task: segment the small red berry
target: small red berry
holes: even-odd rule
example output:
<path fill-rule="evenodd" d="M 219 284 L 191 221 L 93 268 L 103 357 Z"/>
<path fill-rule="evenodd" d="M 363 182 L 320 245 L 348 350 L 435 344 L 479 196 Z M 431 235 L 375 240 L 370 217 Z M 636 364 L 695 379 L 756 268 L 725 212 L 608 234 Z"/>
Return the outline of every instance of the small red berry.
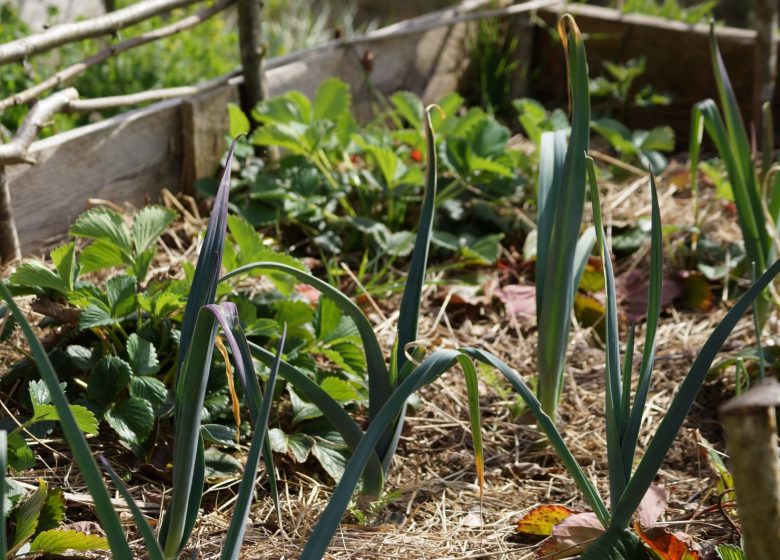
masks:
<path fill-rule="evenodd" d="M 411 159 L 416 162 L 418 162 L 422 161 L 422 155 L 421 151 L 417 149 L 413 149 L 410 154 Z"/>

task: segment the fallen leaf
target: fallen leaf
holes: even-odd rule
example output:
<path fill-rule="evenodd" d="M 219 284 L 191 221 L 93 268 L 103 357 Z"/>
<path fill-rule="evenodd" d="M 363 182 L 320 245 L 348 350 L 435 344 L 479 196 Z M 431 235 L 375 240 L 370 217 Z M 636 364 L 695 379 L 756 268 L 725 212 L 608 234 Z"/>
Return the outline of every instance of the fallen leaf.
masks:
<path fill-rule="evenodd" d="M 552 534 L 541 546 L 538 555 L 547 559 L 558 559 L 567 558 L 581 554 L 588 545 L 604 533 L 604 529 L 594 512 L 585 512 L 571 515 L 554 527 Z"/>
<path fill-rule="evenodd" d="M 504 303 L 505 309 L 507 314 L 512 316 L 522 324 L 527 324 L 535 322 L 536 312 L 536 301 L 535 286 L 531 285 L 507 285 L 498 290 L 497 295 L 500 300 Z"/>
<path fill-rule="evenodd" d="M 653 526 L 660 518 L 666 509 L 668 501 L 668 493 L 665 487 L 657 485 L 651 485 L 637 508 L 637 520 L 642 527 L 648 528 Z"/>
<path fill-rule="evenodd" d="M 698 547 L 693 541 L 691 536 L 681 532 L 672 532 L 667 529 L 658 527 L 645 530 L 637 523 L 634 523 L 634 529 L 637 533 L 645 545 L 649 547 L 660 560 L 699 560 L 700 556 L 698 551 Z"/>
<path fill-rule="evenodd" d="M 646 318 L 649 289 L 649 272 L 633 269 L 617 277 L 615 281 L 617 294 L 621 311 L 629 322 L 636 323 Z M 683 293 L 684 287 L 680 280 L 674 277 L 665 277 L 662 284 L 661 307 L 665 308 L 671 305 L 675 299 L 679 298 Z"/>
<path fill-rule="evenodd" d="M 574 510 L 562 505 L 541 505 L 532 509 L 519 520 L 517 524 L 517 531 L 524 534 L 544 536 L 548 536 L 552 534 L 555 526 L 576 513 Z"/>

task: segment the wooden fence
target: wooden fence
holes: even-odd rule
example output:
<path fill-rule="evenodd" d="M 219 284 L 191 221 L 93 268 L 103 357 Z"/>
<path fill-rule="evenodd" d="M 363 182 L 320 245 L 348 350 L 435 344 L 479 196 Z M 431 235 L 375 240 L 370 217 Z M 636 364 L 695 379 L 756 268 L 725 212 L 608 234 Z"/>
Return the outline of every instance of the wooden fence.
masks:
<path fill-rule="evenodd" d="M 293 88 L 311 96 L 322 79 L 336 75 L 350 84 L 358 116 L 371 117 L 377 92 L 387 95 L 399 90 L 411 90 L 429 101 L 458 88 L 469 62 L 465 37 L 475 20 L 489 18 L 510 18 L 510 32 L 521 38 L 520 62 L 544 70 L 518 85 L 551 106 L 566 106 L 565 67 L 561 49 L 547 29 L 532 25 L 536 20 L 552 24 L 563 9 L 574 12 L 586 36 L 591 75 L 596 75 L 603 60 L 619 60 L 643 53 L 647 58 L 647 79 L 660 90 L 681 92 L 671 109 L 635 110 L 625 117 L 631 128 L 671 123 L 684 141 L 692 103 L 715 94 L 706 46 L 707 26 L 690 26 L 642 16 L 626 16 L 611 10 L 567 4 L 558 0 L 538 0 L 487 10 L 490 0 L 467 0 L 458 6 L 395 24 L 358 37 L 343 39 L 262 63 L 257 48 L 259 23 L 242 25 L 257 16 L 257 0 L 215 0 L 197 12 L 146 34 L 113 45 L 110 53 L 100 52 L 77 65 L 60 70 L 53 80 L 0 102 L 0 108 L 37 99 L 50 90 L 55 93 L 36 102 L 12 143 L 0 146 L 0 255 L 5 261 L 35 251 L 54 237 L 63 234 L 91 197 L 139 205 L 156 198 L 163 188 L 190 192 L 195 179 L 212 174 L 225 147 L 227 128 L 226 103 L 242 100 L 245 108 L 253 106 L 264 92 L 274 95 Z M 243 69 L 198 85 L 135 93 L 103 99 L 81 99 L 66 83 L 84 69 L 141 44 L 189 29 L 229 6 L 251 3 L 240 16 Z M 0 46 L 0 64 L 17 61 L 81 37 L 99 36 L 173 8 L 198 3 L 204 0 L 144 0 L 130 7 L 92 20 L 54 27 L 41 34 Z M 720 29 L 717 38 L 748 116 L 755 31 Z M 44 121 L 57 110 L 90 111 L 101 108 L 124 106 L 161 99 L 155 104 L 39 141 L 34 141 Z M 670 44 L 678 60 L 667 63 Z"/>

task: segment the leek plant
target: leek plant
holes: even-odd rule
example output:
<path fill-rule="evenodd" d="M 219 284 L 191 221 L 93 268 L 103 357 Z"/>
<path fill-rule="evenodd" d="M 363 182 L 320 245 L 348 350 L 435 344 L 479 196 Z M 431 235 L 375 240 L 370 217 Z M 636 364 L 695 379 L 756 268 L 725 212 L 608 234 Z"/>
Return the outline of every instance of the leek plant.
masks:
<path fill-rule="evenodd" d="M 222 277 L 221 282 L 258 270 L 273 273 L 284 273 L 316 289 L 335 302 L 343 313 L 354 321 L 362 341 L 366 359 L 369 399 L 369 425 L 375 425 L 379 412 L 393 393 L 411 374 L 413 367 L 406 354 L 407 346 L 417 339 L 420 305 L 433 226 L 437 180 L 436 153 L 429 107 L 424 118 L 427 152 L 427 167 L 425 188 L 414 248 L 399 311 L 397 336 L 391 351 L 390 364 L 386 363 L 381 346 L 370 322 L 357 305 L 336 288 L 306 272 L 281 263 L 264 261 L 247 264 L 231 271 Z M 363 431 L 342 407 L 315 383 L 294 367 L 283 362 L 280 371 L 280 376 L 290 383 L 298 393 L 318 407 L 343 437 L 349 448 L 354 451 L 363 437 Z M 363 493 L 379 497 L 399 439 L 406 407 L 395 411 L 393 421 L 382 425 L 381 435 L 374 446 L 364 473 Z M 244 359 L 248 365 L 253 357 L 267 363 L 272 357 L 265 349 L 250 343 Z"/>
<path fill-rule="evenodd" d="M 477 349 L 464 349 L 466 355 L 495 367 L 505 375 L 526 402 L 571 476 L 605 529 L 605 533 L 590 545 L 581 560 L 627 560 L 647 558 L 638 537 L 628 529 L 632 517 L 659 470 L 663 461 L 686 417 L 717 353 L 741 317 L 780 271 L 780 260 L 774 263 L 732 307 L 704 344 L 677 392 L 643 455 L 634 469 L 639 429 L 648 394 L 654 361 L 662 282 L 662 231 L 655 183 L 651 174 L 652 215 L 650 283 L 645 341 L 636 387 L 632 389 L 633 328 L 629 331 L 625 361 L 621 366 L 616 295 L 614 274 L 603 230 L 598 189 L 593 161 L 586 158 L 597 238 L 604 271 L 606 294 L 606 334 L 605 399 L 610 505 L 609 509 L 573 456 L 553 422 L 520 376 L 506 364 L 491 354 Z"/>
<path fill-rule="evenodd" d="M 271 372 L 263 395 L 253 368 L 248 370 L 240 359 L 247 343 L 237 319 L 237 310 L 232 303 L 214 304 L 227 226 L 227 209 L 232 153 L 231 149 L 202 247 L 184 315 L 175 385 L 173 486 L 172 495 L 159 532 L 156 536 L 120 479 L 104 461 L 109 476 L 129 505 L 151 560 L 171 560 L 178 557 L 193 529 L 202 497 L 205 473 L 204 450 L 200 419 L 217 331 L 221 327 L 230 345 L 244 389 L 254 428 L 245 469 L 234 511 L 222 550 L 221 559 L 237 559 L 247 521 L 261 454 L 265 460 L 269 479 L 273 474 L 270 449 L 266 435 L 275 382 L 280 366 L 284 332 L 278 350 L 273 358 Z M 81 471 L 114 558 L 132 560 L 133 554 L 117 513 L 113 508 L 98 465 L 67 400 L 47 353 L 24 315 L 16 304 L 5 282 L 0 282 L 0 294 L 30 345 L 32 355 L 50 395 L 66 440 Z M 5 433 L 0 435 L 0 469 L 5 477 Z M 0 549 L 7 545 L 0 540 Z"/>
<path fill-rule="evenodd" d="M 585 264 L 594 244 L 595 236 L 592 230 L 587 230 L 579 239 L 585 200 L 585 157 L 589 144 L 590 122 L 590 103 L 588 73 L 584 42 L 574 19 L 566 13 L 559 21 L 558 30 L 564 45 L 567 61 L 571 110 L 571 134 L 567 145 L 566 131 L 547 132 L 541 135 L 537 202 L 538 210 L 538 225 L 536 275 L 536 300 L 538 335 L 537 353 L 538 397 L 546 413 L 555 420 L 561 394 L 574 299 Z"/>
<path fill-rule="evenodd" d="M 764 135 L 761 172 L 758 173 L 751 154 L 751 145 L 725 65 L 719 50 L 713 25 L 710 31 L 710 48 L 714 75 L 717 86 L 721 110 L 713 99 L 707 99 L 696 104 L 692 111 L 690 150 L 691 187 L 693 192 L 697 192 L 697 171 L 703 134 L 705 129 L 725 165 L 732 190 L 748 263 L 755 263 L 758 272 L 763 273 L 776 254 L 776 245 L 780 223 L 780 174 L 769 174 L 772 160 L 772 122 L 771 111 L 767 105 L 763 112 L 763 125 Z M 763 325 L 770 301 L 765 294 L 757 302 L 759 310 L 759 324 Z"/>

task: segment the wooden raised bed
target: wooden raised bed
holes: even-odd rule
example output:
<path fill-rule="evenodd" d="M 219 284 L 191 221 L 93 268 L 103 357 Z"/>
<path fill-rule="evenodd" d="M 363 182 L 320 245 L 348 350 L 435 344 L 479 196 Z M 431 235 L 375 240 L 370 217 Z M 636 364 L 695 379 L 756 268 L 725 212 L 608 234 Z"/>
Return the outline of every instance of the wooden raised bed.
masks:
<path fill-rule="evenodd" d="M 31 254 L 53 237 L 64 234 L 75 216 L 85 209 L 89 197 L 139 205 L 157 198 L 162 188 L 191 192 L 194 179 L 212 174 L 225 147 L 227 127 L 226 102 L 237 102 L 239 77 L 222 85 L 195 96 L 166 101 L 34 143 L 30 152 L 38 164 L 8 166 L 13 207 L 23 253 Z M 485 8 L 488 0 L 472 0 L 459 6 L 392 25 L 356 39 L 343 40 L 267 62 L 267 81 L 271 95 L 295 88 L 311 96 L 321 80 L 335 75 L 351 84 L 356 109 L 361 117 L 368 118 L 375 98 L 366 80 L 384 95 L 400 90 L 411 90 L 430 102 L 448 91 L 456 90 L 468 65 L 465 37 L 474 11 Z M 659 90 L 673 92 L 677 97 L 670 107 L 635 110 L 617 116 L 632 127 L 647 128 L 661 124 L 673 125 L 682 144 L 686 143 L 692 103 L 716 93 L 711 74 L 706 26 L 691 26 L 643 16 L 624 16 L 612 10 L 571 4 L 564 9 L 574 13 L 582 30 L 586 33 L 591 75 L 597 75 L 604 60 L 624 61 L 637 55 L 648 58 L 645 79 Z M 518 84 L 518 91 L 528 86 L 530 94 L 550 106 L 566 106 L 565 69 L 561 48 L 546 29 L 531 26 L 529 13 L 511 15 L 513 32 L 525 38 L 520 58 L 533 69 L 528 84 Z M 754 32 L 725 28 L 718 31 L 722 52 L 747 115 L 751 97 Z M 546 27 L 553 25 L 564 8 L 563 2 L 535 1 L 536 6 L 547 5 L 536 14 Z"/>

